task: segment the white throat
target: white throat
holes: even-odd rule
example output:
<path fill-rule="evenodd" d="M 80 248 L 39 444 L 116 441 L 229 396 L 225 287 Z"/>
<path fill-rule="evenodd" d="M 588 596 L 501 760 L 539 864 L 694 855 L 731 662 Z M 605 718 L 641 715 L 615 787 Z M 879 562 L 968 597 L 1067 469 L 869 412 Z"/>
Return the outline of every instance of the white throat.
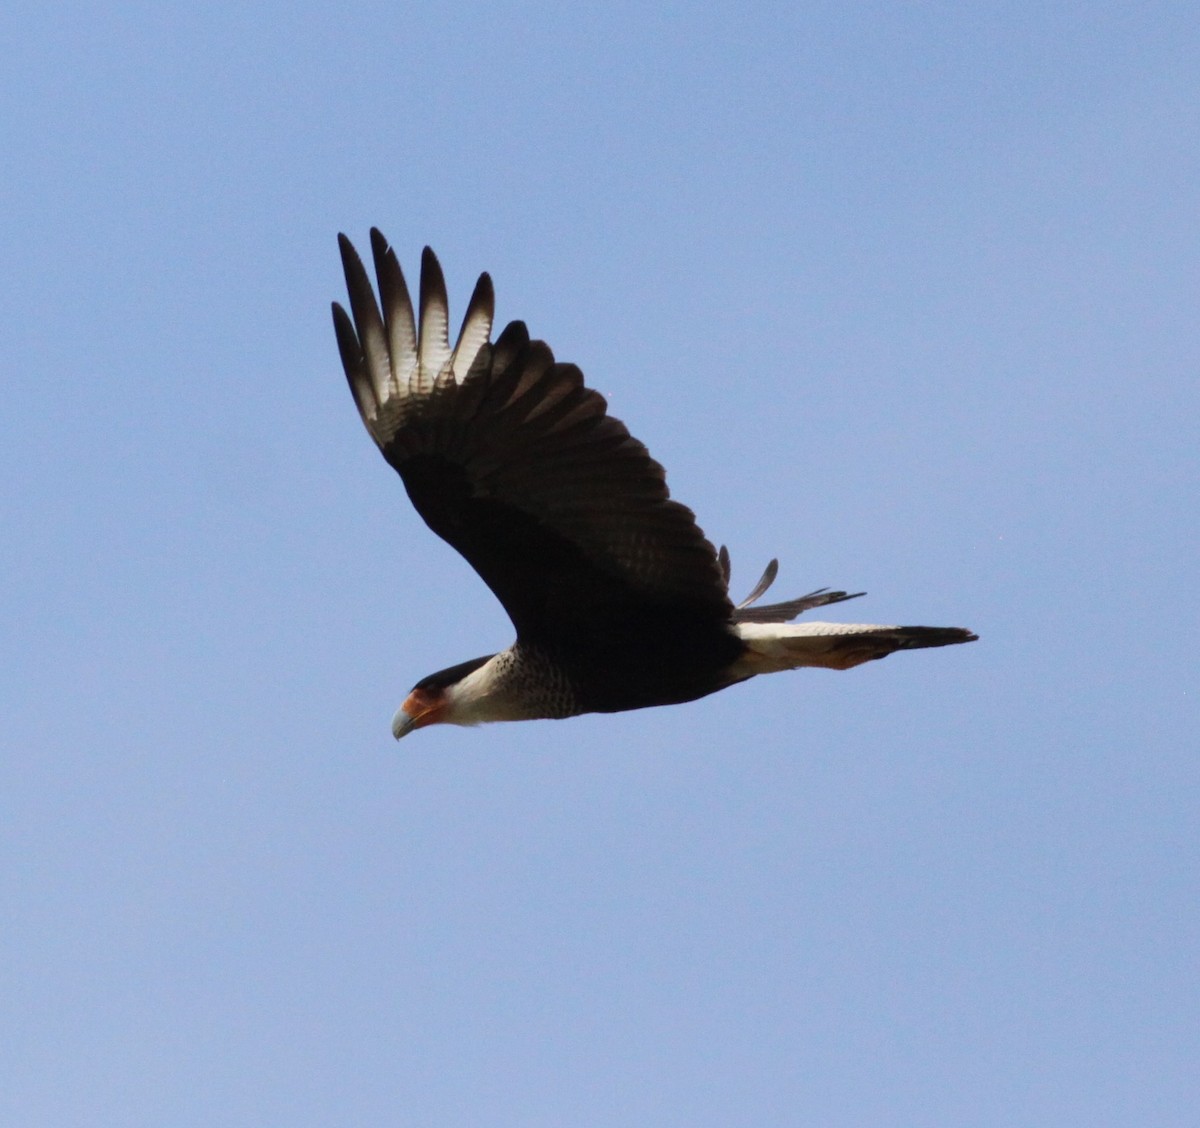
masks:
<path fill-rule="evenodd" d="M 511 648 L 495 655 L 480 667 L 446 689 L 447 708 L 442 717 L 442 722 L 468 726 L 483 723 L 529 719 L 528 711 L 514 692 L 516 679 L 512 675 L 517 662 Z"/>

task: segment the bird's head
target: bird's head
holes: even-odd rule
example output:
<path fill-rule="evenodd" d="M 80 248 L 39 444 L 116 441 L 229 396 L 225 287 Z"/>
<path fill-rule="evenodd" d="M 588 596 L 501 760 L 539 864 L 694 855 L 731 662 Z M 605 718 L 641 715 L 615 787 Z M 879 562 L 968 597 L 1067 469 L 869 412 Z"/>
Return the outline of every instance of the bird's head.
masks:
<path fill-rule="evenodd" d="M 398 740 L 413 730 L 440 723 L 471 725 L 498 718 L 482 714 L 480 705 L 487 697 L 486 693 L 481 693 L 480 678 L 470 676 L 484 668 L 493 656 L 489 655 L 468 661 L 427 676 L 416 684 L 393 718 L 392 729 L 394 737 Z"/>

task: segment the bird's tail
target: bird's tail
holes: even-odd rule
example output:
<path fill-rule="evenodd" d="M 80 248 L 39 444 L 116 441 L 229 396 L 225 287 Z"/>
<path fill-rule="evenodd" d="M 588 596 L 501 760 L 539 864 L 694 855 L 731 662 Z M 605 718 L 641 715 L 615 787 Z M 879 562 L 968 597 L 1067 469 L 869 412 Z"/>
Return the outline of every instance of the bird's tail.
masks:
<path fill-rule="evenodd" d="M 734 629 L 746 645 L 746 651 L 735 665 L 734 672 L 741 677 L 801 667 L 817 667 L 844 670 L 901 650 L 944 646 L 976 640 L 978 636 L 966 629 L 918 626 L 895 626 L 814 622 L 801 624 L 738 622 Z"/>

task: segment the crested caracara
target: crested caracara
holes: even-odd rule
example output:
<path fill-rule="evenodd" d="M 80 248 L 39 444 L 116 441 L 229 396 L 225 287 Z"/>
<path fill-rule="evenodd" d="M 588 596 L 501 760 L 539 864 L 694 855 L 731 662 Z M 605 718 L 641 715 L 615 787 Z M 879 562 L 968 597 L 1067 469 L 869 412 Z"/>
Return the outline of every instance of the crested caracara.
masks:
<path fill-rule="evenodd" d="M 423 252 L 417 317 L 397 257 L 377 229 L 371 237 L 379 303 L 361 260 L 346 236 L 339 237 L 351 313 L 334 302 L 333 317 L 343 366 L 362 420 L 384 457 L 401 476 L 412 503 L 429 527 L 463 555 L 504 606 L 517 632 L 510 648 L 430 675 L 417 683 L 392 721 L 395 738 L 433 723 L 470 724 L 622 711 L 694 700 L 759 674 L 807 666 L 846 669 L 900 650 L 969 642 L 977 636 L 962 628 L 789 622 L 803 611 L 856 597 L 823 589 L 787 602 L 754 606 L 776 576 L 774 560 L 747 599 L 735 606 L 728 597 L 729 556 L 706 539 L 690 510 L 669 497 L 663 469 L 605 406 L 574 365 L 556 362 L 550 348 L 515 320 L 492 343 L 493 289 L 488 274 L 479 277 L 455 345 L 448 338 L 448 304 L 443 274 L 432 250 Z"/>

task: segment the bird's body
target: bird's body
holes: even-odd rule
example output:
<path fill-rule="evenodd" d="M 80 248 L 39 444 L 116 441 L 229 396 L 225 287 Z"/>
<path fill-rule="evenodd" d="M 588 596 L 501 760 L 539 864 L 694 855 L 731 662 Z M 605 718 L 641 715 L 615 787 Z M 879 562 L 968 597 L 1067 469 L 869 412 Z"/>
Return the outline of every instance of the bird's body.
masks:
<path fill-rule="evenodd" d="M 729 556 L 708 543 L 690 510 L 669 498 L 663 469 L 608 411 L 574 365 L 559 364 L 545 343 L 531 340 L 522 322 L 511 322 L 494 343 L 490 339 L 494 295 L 488 275 L 480 277 L 454 348 L 449 343 L 446 289 L 437 259 L 424 251 L 417 318 L 395 255 L 378 231 L 371 232 L 382 314 L 361 261 L 344 235 L 341 242 L 352 316 L 334 304 L 334 319 L 343 364 L 363 421 L 426 523 L 465 557 L 504 605 L 518 633 L 509 650 L 441 671 L 419 682 L 395 717 L 395 735 L 438 721 L 465 724 L 619 711 L 691 701 L 760 673 L 806 665 L 844 668 L 903 649 L 970 641 L 976 636 L 957 628 L 787 623 L 803 610 L 851 598 L 846 592 L 822 592 L 766 607 L 751 606 L 775 577 L 775 561 L 747 600 L 735 608 L 728 595 Z"/>

